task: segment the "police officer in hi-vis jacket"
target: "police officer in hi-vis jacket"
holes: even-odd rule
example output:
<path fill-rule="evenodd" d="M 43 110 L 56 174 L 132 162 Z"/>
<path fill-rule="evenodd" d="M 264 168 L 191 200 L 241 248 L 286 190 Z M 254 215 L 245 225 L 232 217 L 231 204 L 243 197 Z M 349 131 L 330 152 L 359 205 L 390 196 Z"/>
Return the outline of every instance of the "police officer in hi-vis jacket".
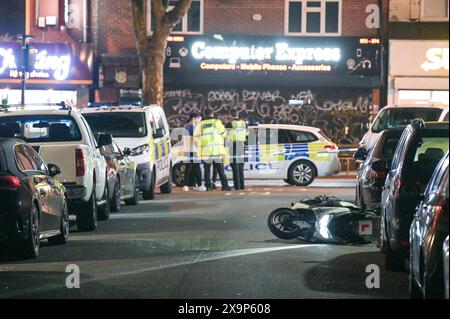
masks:
<path fill-rule="evenodd" d="M 239 114 L 236 110 L 232 110 L 230 113 L 232 119 L 227 126 L 228 132 L 227 138 L 229 147 L 233 149 L 230 151 L 231 161 L 231 166 L 233 171 L 233 175 L 234 185 L 235 190 L 244 190 L 245 188 L 244 168 L 245 154 L 245 144 L 248 134 L 248 130 L 247 125 L 245 121 L 239 118 Z"/>
<path fill-rule="evenodd" d="M 221 182 L 223 191 L 228 191 L 230 190 L 224 169 L 224 161 L 226 152 L 225 147 L 225 138 L 227 133 L 222 121 L 214 118 L 214 114 L 212 110 L 208 109 L 205 112 L 205 119 L 195 128 L 194 135 L 194 139 L 197 146 L 198 155 L 203 159 L 204 163 L 205 185 L 208 191 L 212 191 L 211 172 L 211 163 L 215 167 L 219 175 Z"/>

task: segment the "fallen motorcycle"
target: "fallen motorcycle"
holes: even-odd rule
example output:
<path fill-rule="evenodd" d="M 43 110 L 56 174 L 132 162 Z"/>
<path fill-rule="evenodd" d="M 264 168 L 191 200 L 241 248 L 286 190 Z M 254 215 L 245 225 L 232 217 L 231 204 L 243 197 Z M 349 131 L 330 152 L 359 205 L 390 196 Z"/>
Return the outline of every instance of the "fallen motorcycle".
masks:
<path fill-rule="evenodd" d="M 268 218 L 268 226 L 270 231 L 277 237 L 281 239 L 293 239 L 298 238 L 306 241 L 317 242 L 343 244 L 354 243 L 368 243 L 378 240 L 380 217 L 375 213 L 370 211 L 366 211 L 350 202 L 343 201 L 335 197 L 330 197 L 325 195 L 310 199 L 305 199 L 293 204 L 288 208 L 280 208 L 273 211 Z"/>

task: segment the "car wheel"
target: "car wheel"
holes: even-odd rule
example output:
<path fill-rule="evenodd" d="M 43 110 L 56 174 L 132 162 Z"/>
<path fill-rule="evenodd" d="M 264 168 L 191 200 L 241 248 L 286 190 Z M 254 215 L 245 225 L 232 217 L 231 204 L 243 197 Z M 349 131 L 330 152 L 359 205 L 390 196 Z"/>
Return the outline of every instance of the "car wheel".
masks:
<path fill-rule="evenodd" d="M 64 200 L 63 205 L 63 209 L 61 218 L 60 229 L 60 234 L 56 236 L 52 237 L 51 236 L 48 240 L 49 244 L 54 245 L 59 245 L 66 244 L 69 238 L 70 229 L 68 208 L 66 200 Z"/>
<path fill-rule="evenodd" d="M 310 162 L 306 161 L 298 161 L 293 163 L 289 169 L 288 174 L 288 180 L 289 184 L 296 186 L 307 186 L 311 184 L 314 180 L 316 176 L 316 170 L 314 166 Z"/>
<path fill-rule="evenodd" d="M 102 200 L 104 203 L 104 205 L 98 209 L 98 220 L 103 221 L 105 221 L 109 219 L 110 217 L 111 208 L 110 201 L 110 197 L 109 188 L 107 182 L 107 178 L 105 181 L 105 188 Z"/>
<path fill-rule="evenodd" d="M 140 191 L 138 178 L 136 174 L 135 181 L 134 196 L 130 199 L 125 200 L 125 204 L 131 206 L 135 206 L 139 204 Z"/>
<path fill-rule="evenodd" d="M 77 214 L 77 227 L 79 231 L 92 231 L 96 229 L 98 224 L 97 223 L 97 204 L 96 199 L 95 182 L 94 184 L 93 190 L 89 200 L 82 208 Z"/>
<path fill-rule="evenodd" d="M 442 259 L 440 262 L 438 262 L 432 274 L 430 274 L 427 267 L 424 267 L 425 269 L 423 276 L 423 299 L 444 299 L 445 297 L 444 276 L 442 264 L 443 265 Z"/>
<path fill-rule="evenodd" d="M 169 174 L 169 181 L 160 187 L 160 190 L 162 194 L 168 194 L 172 193 L 173 185 L 172 174 Z M 169 170 L 172 171 L 172 168 Z"/>
<path fill-rule="evenodd" d="M 184 178 L 186 166 L 184 164 L 180 163 L 179 163 L 175 165 L 172 170 L 172 179 L 174 184 L 178 187 L 183 187 L 185 184 Z"/>
<path fill-rule="evenodd" d="M 28 238 L 20 244 L 18 250 L 18 254 L 20 258 L 27 259 L 34 259 L 39 256 L 40 246 L 40 223 L 38 210 L 37 205 L 33 204 L 31 209 L 30 216 L 30 226 L 28 232 Z"/>
<path fill-rule="evenodd" d="M 151 177 L 151 182 L 148 190 L 144 191 L 143 192 L 143 199 L 146 200 L 153 200 L 155 197 L 155 186 L 156 180 L 155 182 L 156 176 L 155 178 L 155 173 L 154 169 L 153 169 Z"/>
<path fill-rule="evenodd" d="M 385 269 L 389 271 L 393 271 L 400 272 L 405 270 L 405 260 L 403 256 L 396 252 L 391 249 L 390 243 L 388 237 L 385 241 Z"/>
<path fill-rule="evenodd" d="M 410 299 L 422 299 L 422 294 L 421 290 L 417 284 L 415 279 L 413 273 L 412 259 L 410 259 L 410 263 L 409 286 L 409 291 Z"/>
<path fill-rule="evenodd" d="M 121 184 L 119 178 L 117 178 L 115 183 L 113 191 L 113 195 L 110 202 L 110 211 L 113 212 L 118 212 L 120 211 L 121 201 Z"/>

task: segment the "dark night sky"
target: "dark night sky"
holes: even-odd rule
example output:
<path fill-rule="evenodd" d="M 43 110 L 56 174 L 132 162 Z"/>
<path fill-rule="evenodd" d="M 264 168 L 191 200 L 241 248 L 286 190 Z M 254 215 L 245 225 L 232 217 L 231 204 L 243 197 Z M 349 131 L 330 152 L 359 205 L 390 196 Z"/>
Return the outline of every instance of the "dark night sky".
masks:
<path fill-rule="evenodd" d="M 0 35 L 8 33 L 14 36 L 18 34 L 24 33 L 25 27 L 25 0 L 0 0 Z"/>

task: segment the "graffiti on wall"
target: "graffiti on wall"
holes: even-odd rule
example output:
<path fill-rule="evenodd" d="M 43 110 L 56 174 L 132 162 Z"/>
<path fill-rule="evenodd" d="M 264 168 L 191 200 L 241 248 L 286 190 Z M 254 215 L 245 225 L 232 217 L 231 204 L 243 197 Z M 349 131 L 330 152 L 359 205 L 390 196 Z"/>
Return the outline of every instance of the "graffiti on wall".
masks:
<path fill-rule="evenodd" d="M 223 118 L 229 116 L 230 111 L 234 109 L 238 112 L 240 117 L 246 120 L 254 120 L 266 123 L 307 125 L 321 128 L 333 141 L 340 145 L 357 145 L 364 133 L 363 128 L 369 117 L 371 108 L 371 100 L 369 91 L 353 92 L 347 92 L 340 90 L 319 91 L 307 90 L 302 91 L 274 90 L 221 89 L 215 90 L 189 89 L 172 89 L 168 88 L 165 93 L 164 107 L 171 127 L 180 127 L 184 125 L 190 112 L 203 114 L 208 109 L 213 111 L 216 117 Z"/>

